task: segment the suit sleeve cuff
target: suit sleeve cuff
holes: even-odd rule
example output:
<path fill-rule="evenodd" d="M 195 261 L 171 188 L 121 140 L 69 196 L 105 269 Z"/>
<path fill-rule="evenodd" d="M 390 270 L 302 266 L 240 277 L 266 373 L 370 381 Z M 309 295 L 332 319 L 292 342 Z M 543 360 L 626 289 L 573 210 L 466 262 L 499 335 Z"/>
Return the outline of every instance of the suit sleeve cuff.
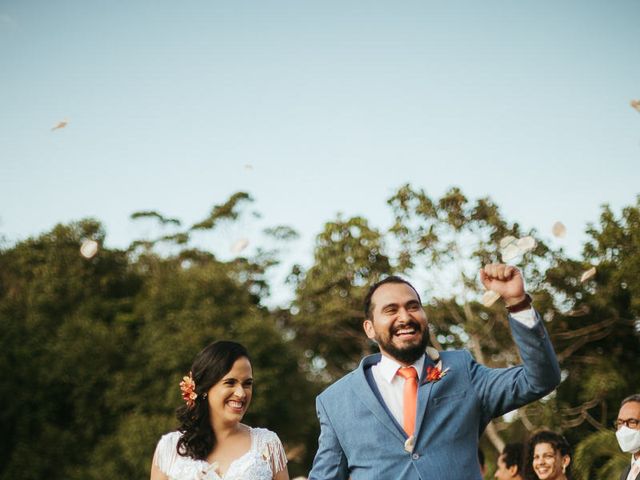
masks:
<path fill-rule="evenodd" d="M 522 324 L 528 328 L 532 328 L 536 324 L 537 318 L 535 312 L 533 308 L 528 309 L 524 310 L 509 315 L 515 320 Z"/>

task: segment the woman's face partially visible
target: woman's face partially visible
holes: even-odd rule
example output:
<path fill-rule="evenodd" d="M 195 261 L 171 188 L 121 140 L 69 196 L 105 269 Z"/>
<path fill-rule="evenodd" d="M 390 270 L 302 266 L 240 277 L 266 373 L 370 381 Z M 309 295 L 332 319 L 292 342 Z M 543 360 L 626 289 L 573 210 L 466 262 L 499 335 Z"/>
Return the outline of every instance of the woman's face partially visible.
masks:
<path fill-rule="evenodd" d="M 249 406 L 252 396 L 253 381 L 251 364 L 247 357 L 240 357 L 234 363 L 231 369 L 214 385 L 208 391 L 208 399 L 210 418 L 215 422 L 221 421 L 226 424 L 233 424 L 241 421 Z"/>
<path fill-rule="evenodd" d="M 533 460 L 532 465 L 535 473 L 540 480 L 559 480 L 565 478 L 563 471 L 563 465 L 568 465 L 569 457 L 567 456 L 562 457 L 559 451 L 556 451 L 550 443 L 537 443 L 534 448 Z"/>

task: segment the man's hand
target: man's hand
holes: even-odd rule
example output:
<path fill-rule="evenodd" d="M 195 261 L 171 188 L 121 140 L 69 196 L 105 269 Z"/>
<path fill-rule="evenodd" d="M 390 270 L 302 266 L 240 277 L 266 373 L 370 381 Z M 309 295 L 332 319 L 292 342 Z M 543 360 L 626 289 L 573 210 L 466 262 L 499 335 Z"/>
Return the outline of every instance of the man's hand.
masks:
<path fill-rule="evenodd" d="M 525 299 L 525 293 L 524 282 L 520 271 L 515 267 L 502 264 L 488 264 L 480 270 L 480 278 L 485 288 L 493 291 L 499 294 L 508 306 L 514 305 Z"/>

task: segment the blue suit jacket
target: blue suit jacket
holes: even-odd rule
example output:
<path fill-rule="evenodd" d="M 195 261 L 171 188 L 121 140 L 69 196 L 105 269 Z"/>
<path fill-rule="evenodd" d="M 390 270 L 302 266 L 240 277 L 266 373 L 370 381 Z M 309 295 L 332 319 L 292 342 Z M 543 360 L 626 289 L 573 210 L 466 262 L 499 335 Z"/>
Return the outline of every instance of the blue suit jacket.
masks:
<path fill-rule="evenodd" d="M 560 382 L 559 366 L 547 333 L 539 318 L 532 329 L 510 318 L 511 329 L 524 365 L 501 369 L 491 369 L 476 363 L 467 350 L 440 352 L 443 368 L 450 368 L 446 375 L 436 382 L 424 382 L 426 368 L 434 363 L 427 355 L 419 387 L 414 450 L 410 453 L 405 450 L 406 434 L 387 409 L 372 378 L 370 368 L 380 360 L 380 354 L 365 357 L 359 367 L 329 387 L 317 397 L 316 404 L 321 430 L 318 449 L 308 480 L 348 479 L 360 480 L 481 480 L 478 459 L 478 439 L 490 420 L 542 397 L 554 389 Z"/>

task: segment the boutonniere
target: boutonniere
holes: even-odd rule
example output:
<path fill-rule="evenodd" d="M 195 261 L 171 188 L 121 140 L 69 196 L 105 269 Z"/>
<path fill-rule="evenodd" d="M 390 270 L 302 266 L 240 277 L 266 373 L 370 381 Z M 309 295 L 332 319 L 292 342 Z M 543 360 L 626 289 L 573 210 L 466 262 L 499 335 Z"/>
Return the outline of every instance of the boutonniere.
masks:
<path fill-rule="evenodd" d="M 427 347 L 426 352 L 430 359 L 435 363 L 436 363 L 435 367 L 431 366 L 427 366 L 427 372 L 426 377 L 422 383 L 425 384 L 430 382 L 434 382 L 438 381 L 447 374 L 449 368 L 443 369 L 442 361 L 439 353 L 435 348 L 431 347 Z"/>

